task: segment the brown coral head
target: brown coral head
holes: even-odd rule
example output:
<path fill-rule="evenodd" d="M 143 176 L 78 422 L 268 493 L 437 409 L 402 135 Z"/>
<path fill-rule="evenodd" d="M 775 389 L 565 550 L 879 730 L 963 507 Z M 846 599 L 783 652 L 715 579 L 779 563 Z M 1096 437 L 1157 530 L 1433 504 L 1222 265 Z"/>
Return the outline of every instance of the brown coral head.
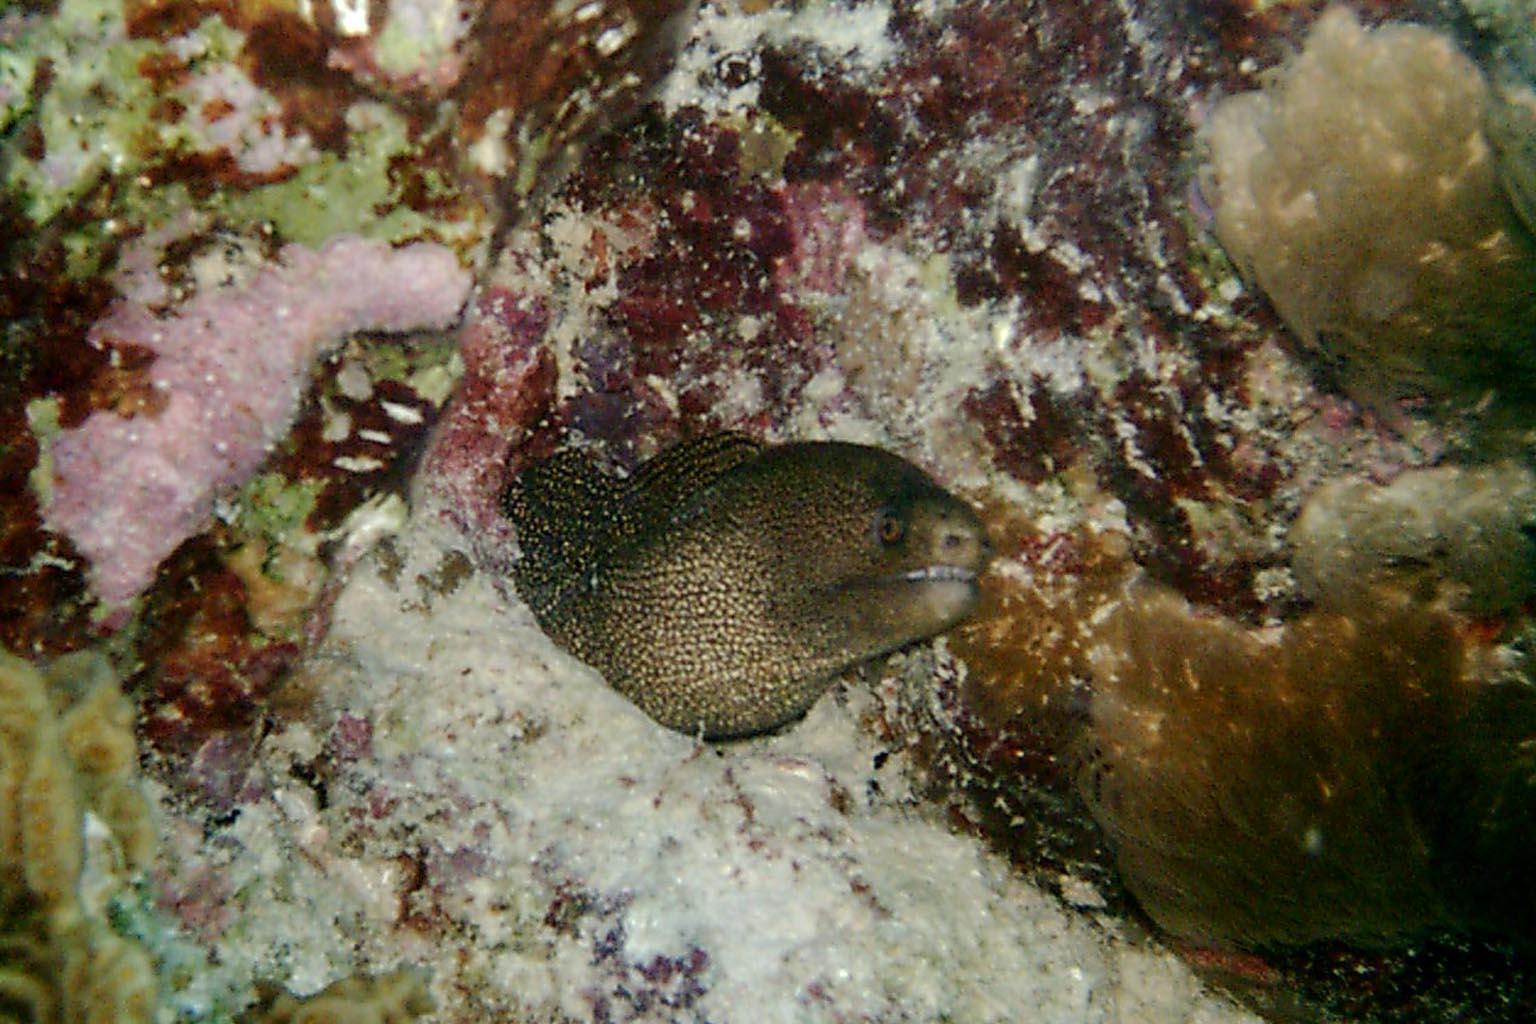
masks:
<path fill-rule="evenodd" d="M 1093 634 L 1091 727 L 1082 757 L 1078 788 L 1111 840 L 1126 883 L 1155 922 L 1172 935 L 1202 945 L 1246 949 L 1338 938 L 1374 942 L 1409 935 L 1446 922 L 1448 916 L 1434 870 L 1433 799 L 1423 795 L 1422 778 L 1433 771 L 1444 733 L 1466 710 L 1478 689 L 1463 632 L 1453 617 L 1390 592 L 1377 592 L 1344 612 L 1314 613 L 1272 634 L 1255 634 L 1232 620 L 1200 614 L 1171 592 L 1139 585 Z"/>
<path fill-rule="evenodd" d="M 1447 35 L 1413 24 L 1363 25 L 1341 4 L 1320 17 L 1300 54 L 1269 76 L 1264 90 L 1232 96 L 1217 105 L 1204 133 L 1211 153 L 1205 195 L 1214 198 L 1216 235 L 1247 278 L 1266 294 L 1288 325 L 1352 394 L 1392 420 L 1396 399 L 1428 395 L 1460 408 L 1477 408 L 1491 395 L 1529 408 L 1536 391 L 1529 341 L 1536 324 L 1536 246 L 1508 200 L 1484 128 L 1489 91 L 1481 72 Z"/>

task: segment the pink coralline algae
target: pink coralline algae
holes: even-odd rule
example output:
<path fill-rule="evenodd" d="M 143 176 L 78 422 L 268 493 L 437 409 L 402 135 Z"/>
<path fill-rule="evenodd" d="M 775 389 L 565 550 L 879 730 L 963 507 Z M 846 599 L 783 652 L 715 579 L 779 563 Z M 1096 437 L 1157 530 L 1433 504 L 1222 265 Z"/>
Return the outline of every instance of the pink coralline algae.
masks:
<path fill-rule="evenodd" d="M 505 553 L 512 533 L 497 509 L 498 496 L 508 477 L 505 459 L 549 413 L 555 381 L 555 363 L 544 343 L 550 317 L 543 302 L 531 296 L 521 296 L 501 287 L 486 288 L 468 311 L 459 346 L 465 365 L 465 377 L 436 431 L 423 471 L 422 496 L 470 536 L 483 538 L 483 554 Z"/>
<path fill-rule="evenodd" d="M 121 298 L 90 331 L 90 343 L 99 348 L 139 347 L 157 355 L 149 371 L 153 389 L 165 402 L 158 415 L 125 417 L 109 411 L 96 411 L 79 427 L 62 431 L 52 442 L 52 490 L 43 501 L 46 526 L 67 535 L 92 564 L 92 588 L 107 606 L 128 602 L 149 585 L 160 562 L 182 542 L 207 526 L 217 494 L 246 480 L 288 430 L 304 394 L 311 360 L 348 335 L 362 330 L 395 332 L 446 327 L 455 319 L 469 292 L 470 278 L 449 250 L 429 243 L 398 248 L 345 236 L 314 251 L 298 245 L 285 246 L 276 262 L 242 284 L 205 290 L 165 315 L 139 301 Z"/>

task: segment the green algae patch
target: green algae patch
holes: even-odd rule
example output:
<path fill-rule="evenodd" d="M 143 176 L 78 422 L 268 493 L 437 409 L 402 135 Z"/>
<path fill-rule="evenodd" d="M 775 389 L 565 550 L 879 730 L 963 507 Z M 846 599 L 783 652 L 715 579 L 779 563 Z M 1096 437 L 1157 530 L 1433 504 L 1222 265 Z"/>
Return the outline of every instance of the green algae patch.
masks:
<path fill-rule="evenodd" d="M 238 968 L 217 963 L 154 904 L 153 895 L 146 884 L 140 883 L 117 892 L 107 906 L 108 919 L 114 933 L 132 941 L 149 953 L 154 963 L 161 1005 L 177 1015 L 177 1020 L 195 1020 L 213 1024 L 233 1023 L 254 995 L 248 980 L 240 977 Z"/>
<path fill-rule="evenodd" d="M 345 232 L 395 242 L 429 237 L 459 247 L 476 242 L 488 219 L 482 216 L 460 224 L 442 222 L 405 205 L 391 179 L 392 168 L 400 161 L 409 161 L 415 153 L 403 117 L 379 102 L 356 103 L 346 114 L 349 134 L 346 156 L 325 155 L 301 168 L 287 180 L 242 192 L 226 191 L 214 195 L 206 206 L 233 222 L 270 225 L 282 238 L 315 247 L 328 238 Z M 435 177 L 439 196 L 449 193 L 454 187 L 442 176 Z"/>
<path fill-rule="evenodd" d="M 156 137 L 150 111 L 156 101 L 151 83 L 140 74 L 140 65 L 159 49 L 155 44 L 127 39 L 120 5 L 110 0 L 64 0 L 53 16 L 22 32 L 0 66 L 3 83 L 18 89 L 18 102 L 7 108 L 0 125 L 9 130 L 25 120 L 31 121 L 42 156 L 29 160 L 13 142 L 0 156 L 6 188 L 21 197 L 23 211 L 38 224 L 47 223 L 107 176 L 133 175 L 144 162 L 145 148 Z M 39 97 L 32 98 L 40 78 L 48 83 Z"/>
<path fill-rule="evenodd" d="M 318 505 L 325 484 L 318 480 L 292 480 L 272 471 L 255 477 L 240 490 L 236 503 L 239 510 L 236 530 L 240 539 L 224 552 L 224 564 L 239 577 L 244 586 L 251 625 L 265 637 L 296 642 L 330 572 L 320 552 L 322 536 L 311 528 L 308 521 Z"/>
<path fill-rule="evenodd" d="M 196 219 L 237 231 L 252 227 L 279 240 L 315 246 L 346 232 L 393 243 L 430 238 L 466 251 L 482 244 L 490 219 L 482 204 L 463 188 L 453 166 L 415 141 L 412 123 L 385 101 L 362 97 L 336 117 L 344 132 L 340 145 L 323 147 L 309 136 L 306 125 L 285 123 L 285 100 L 251 78 L 251 37 L 214 16 L 165 41 L 131 38 L 119 3 L 108 0 L 64 0 L 54 14 L 28 22 L 0 55 L 0 126 L 9 136 L 0 148 L 0 188 L 14 197 L 20 211 L 37 226 L 56 224 L 74 278 L 92 277 L 108 266 L 120 238 Z M 288 72 L 301 79 L 305 68 Z"/>
<path fill-rule="evenodd" d="M 385 22 L 374 41 L 377 65 L 382 69 L 397 76 L 428 75 L 433 65 L 450 59 L 466 28 L 459 18 L 457 4 L 426 5 L 389 4 Z"/>
<path fill-rule="evenodd" d="M 453 392 L 464 372 L 464 366 L 461 354 L 454 348 L 443 361 L 422 366 L 411 374 L 408 382 L 415 391 L 438 408 L 442 408 Z"/>
<path fill-rule="evenodd" d="M 320 483 L 316 481 L 292 481 L 276 472 L 266 472 L 253 477 L 242 489 L 238 499 L 241 523 L 246 530 L 272 540 L 287 539 L 305 529 L 305 523 L 316 507 Z"/>
<path fill-rule="evenodd" d="M 53 491 L 53 471 L 52 442 L 61 430 L 59 419 L 60 401 L 54 397 L 33 400 L 26 406 L 26 416 L 38 446 L 38 458 L 29 475 L 29 484 L 40 508 L 46 508 L 51 502 Z"/>
<path fill-rule="evenodd" d="M 392 381 L 402 383 L 418 396 L 440 409 L 447 400 L 463 373 L 463 364 L 455 337 L 448 337 L 433 341 L 427 340 L 411 345 L 376 345 L 364 347 L 359 355 L 373 381 Z"/>
<path fill-rule="evenodd" d="M 772 183 L 783 179 L 786 161 L 803 136 L 802 131 L 787 126 L 766 112 L 759 116 L 751 117 L 735 114 L 722 118 L 722 124 L 736 131 L 741 141 L 738 168 L 743 181 L 754 179 Z"/>
<path fill-rule="evenodd" d="M 435 218 L 406 206 L 391 176 L 401 163 L 409 163 L 415 155 L 404 119 L 385 104 L 365 102 L 354 105 L 345 116 L 351 130 L 345 155 L 323 154 L 295 169 L 281 181 L 246 188 L 226 187 L 200 197 L 202 187 L 176 182 L 136 195 L 130 217 L 149 225 L 169 224 L 183 211 L 195 207 L 213 219 L 236 230 L 256 228 L 286 242 L 296 242 L 315 249 L 336 235 L 349 234 L 396 243 L 427 239 L 453 246 L 462 252 L 479 245 L 490 217 L 477 206 L 467 220 L 454 222 Z M 440 194 L 456 199 L 462 195 L 446 175 L 433 175 Z"/>

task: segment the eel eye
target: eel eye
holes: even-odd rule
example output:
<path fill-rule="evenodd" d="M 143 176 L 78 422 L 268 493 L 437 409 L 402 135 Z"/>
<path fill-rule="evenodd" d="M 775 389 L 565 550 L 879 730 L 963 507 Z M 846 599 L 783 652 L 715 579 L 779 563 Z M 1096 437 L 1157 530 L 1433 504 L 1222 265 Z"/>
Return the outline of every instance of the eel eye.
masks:
<path fill-rule="evenodd" d="M 878 539 L 883 545 L 890 546 L 901 541 L 905 533 L 905 524 L 901 518 L 894 513 L 887 510 L 879 513 L 875 520 L 875 533 Z"/>

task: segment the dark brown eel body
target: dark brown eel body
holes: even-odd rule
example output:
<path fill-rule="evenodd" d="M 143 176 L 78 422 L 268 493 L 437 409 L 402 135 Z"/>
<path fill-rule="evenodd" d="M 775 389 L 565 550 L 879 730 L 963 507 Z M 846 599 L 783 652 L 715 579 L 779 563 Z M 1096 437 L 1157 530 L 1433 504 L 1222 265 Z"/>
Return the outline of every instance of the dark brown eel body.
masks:
<path fill-rule="evenodd" d="M 743 435 L 724 432 L 668 449 L 624 480 L 605 474 L 580 452 L 566 451 L 521 473 L 503 495 L 503 509 L 516 527 L 522 556 L 513 571 L 515 586 L 549 636 L 602 673 L 611 684 L 662 725 L 712 740 L 772 730 L 801 716 L 844 669 L 947 629 L 970 612 L 990 549 L 982 525 L 972 510 L 907 461 L 879 449 L 834 441 L 767 446 Z"/>

